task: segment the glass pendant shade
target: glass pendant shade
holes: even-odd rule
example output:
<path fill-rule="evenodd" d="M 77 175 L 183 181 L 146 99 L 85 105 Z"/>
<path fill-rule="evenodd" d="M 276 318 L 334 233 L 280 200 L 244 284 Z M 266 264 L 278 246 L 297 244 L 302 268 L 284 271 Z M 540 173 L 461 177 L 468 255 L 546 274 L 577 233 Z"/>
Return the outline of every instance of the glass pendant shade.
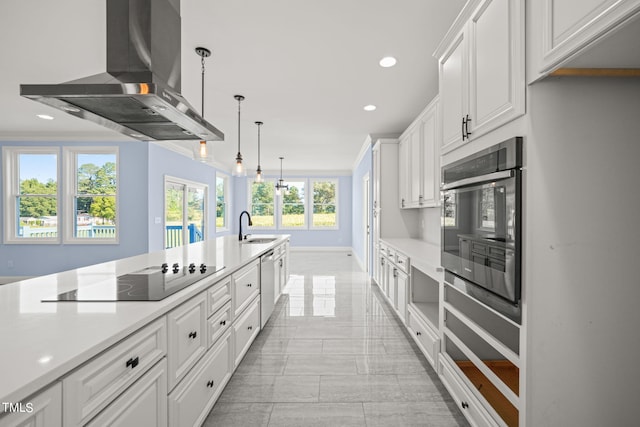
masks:
<path fill-rule="evenodd" d="M 194 159 L 201 162 L 205 163 L 213 161 L 213 155 L 211 147 L 207 145 L 206 141 L 202 140 L 194 147 L 193 152 Z"/>

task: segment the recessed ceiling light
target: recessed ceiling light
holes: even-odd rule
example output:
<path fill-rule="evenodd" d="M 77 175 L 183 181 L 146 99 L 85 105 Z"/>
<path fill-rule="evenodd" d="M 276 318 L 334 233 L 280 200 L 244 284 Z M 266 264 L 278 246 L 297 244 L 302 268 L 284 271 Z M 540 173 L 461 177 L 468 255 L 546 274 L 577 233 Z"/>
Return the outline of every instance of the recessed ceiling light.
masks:
<path fill-rule="evenodd" d="M 49 115 L 43 114 L 38 114 L 37 117 L 38 117 L 45 120 L 52 120 L 55 118 Z"/>
<path fill-rule="evenodd" d="M 389 56 L 385 57 L 384 57 L 379 61 L 379 65 L 382 67 L 386 68 L 395 66 L 397 62 L 396 58 Z"/>
<path fill-rule="evenodd" d="M 73 107 L 66 106 L 62 106 L 61 109 L 68 112 L 72 112 L 75 113 L 80 112 L 80 109 Z"/>
<path fill-rule="evenodd" d="M 145 136 L 146 135 L 136 133 L 132 133 L 129 135 L 135 138 L 141 138 Z"/>
<path fill-rule="evenodd" d="M 370 105 L 372 104 L 368 105 L 367 105 L 363 107 L 365 111 L 372 111 L 376 110 L 377 107 L 374 105 Z"/>

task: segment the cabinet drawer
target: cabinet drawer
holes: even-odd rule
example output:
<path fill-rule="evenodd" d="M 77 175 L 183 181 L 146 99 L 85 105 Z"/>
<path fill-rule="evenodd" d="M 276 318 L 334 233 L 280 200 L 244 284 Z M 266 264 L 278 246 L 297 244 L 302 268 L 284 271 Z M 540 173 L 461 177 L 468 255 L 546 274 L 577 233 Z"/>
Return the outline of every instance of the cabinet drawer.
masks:
<path fill-rule="evenodd" d="M 169 346 L 168 357 L 168 380 L 169 390 L 172 390 L 175 386 L 197 362 L 206 350 L 208 345 L 206 316 L 207 308 L 207 296 L 205 291 L 179 306 L 168 314 L 168 342 Z"/>
<path fill-rule="evenodd" d="M 445 358 L 440 358 L 439 363 L 441 380 L 446 387 L 461 410 L 472 426 L 479 427 L 497 427 L 497 425 L 475 397 L 471 393 L 464 384 L 461 378 L 455 373 L 454 369 Z"/>
<path fill-rule="evenodd" d="M 251 302 L 255 296 L 259 294 L 259 264 L 257 262 L 249 266 L 232 275 L 232 281 L 234 289 L 234 316 L 238 316 Z"/>
<path fill-rule="evenodd" d="M 409 258 L 405 255 L 397 251 L 396 256 L 396 266 L 401 270 L 408 274 L 409 272 Z"/>
<path fill-rule="evenodd" d="M 411 308 L 408 311 L 408 320 L 407 324 L 410 332 L 414 339 L 425 356 L 435 369 L 440 346 L 440 340 L 436 332 L 426 325 Z"/>
<path fill-rule="evenodd" d="M 231 300 L 231 277 L 227 277 L 220 282 L 215 284 L 207 291 L 208 297 L 208 317 L 215 313 L 228 302 Z"/>
<path fill-rule="evenodd" d="M 211 350 L 206 353 L 202 360 L 176 388 L 168 397 L 170 426 L 200 426 L 206 417 L 228 381 L 233 370 L 232 361 L 231 331 L 227 332 Z"/>
<path fill-rule="evenodd" d="M 64 422 L 65 426 L 83 425 L 105 407 L 135 381 L 146 371 L 165 355 L 167 351 L 167 345 L 166 318 L 162 317 L 115 345 L 72 373 L 63 380 Z"/>
<path fill-rule="evenodd" d="M 256 336 L 260 329 L 260 309 L 259 311 L 260 298 L 255 298 L 251 304 L 239 319 L 235 320 L 233 328 L 235 352 L 235 359 L 234 366 L 237 366 L 240 362 Z"/>
<path fill-rule="evenodd" d="M 62 386 L 59 381 L 45 390 L 40 392 L 36 395 L 23 400 L 23 404 L 32 403 L 32 412 L 17 412 L 5 413 L 4 405 L 0 407 L 0 427 L 22 427 L 31 426 L 62 427 Z"/>
<path fill-rule="evenodd" d="M 151 369 L 140 379 L 129 388 L 101 413 L 88 423 L 86 427 L 117 426 L 141 426 L 145 425 L 163 427 L 167 427 L 167 399 L 166 360 L 164 359 Z"/>
<path fill-rule="evenodd" d="M 222 334 L 230 327 L 231 323 L 231 304 L 229 301 L 224 307 L 215 314 L 209 318 L 208 323 L 208 347 L 211 347 Z"/>

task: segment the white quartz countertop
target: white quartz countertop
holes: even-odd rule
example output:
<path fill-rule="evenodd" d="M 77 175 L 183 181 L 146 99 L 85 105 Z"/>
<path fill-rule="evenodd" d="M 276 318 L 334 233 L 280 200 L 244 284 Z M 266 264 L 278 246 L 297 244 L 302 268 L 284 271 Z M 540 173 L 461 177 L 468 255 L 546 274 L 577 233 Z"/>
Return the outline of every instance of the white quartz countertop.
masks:
<path fill-rule="evenodd" d="M 153 320 L 161 316 L 216 282 L 232 273 L 288 239 L 289 235 L 255 235 L 254 237 L 275 237 L 274 242 L 255 244 L 239 243 L 236 236 L 226 236 L 185 246 L 104 263 L 0 286 L 0 402 L 18 402 L 72 370 Z M 163 263 L 186 265 L 190 263 L 223 266 L 222 270 L 160 301 L 84 302 L 42 302 L 41 300 L 71 290 L 99 286 L 114 286 L 117 276 L 133 272 Z"/>
<path fill-rule="evenodd" d="M 401 252 L 410 258 L 410 264 L 424 273 L 439 281 L 443 279 L 443 268 L 441 265 L 441 249 L 439 245 L 421 240 L 408 238 L 382 238 L 381 241 L 396 250 Z"/>

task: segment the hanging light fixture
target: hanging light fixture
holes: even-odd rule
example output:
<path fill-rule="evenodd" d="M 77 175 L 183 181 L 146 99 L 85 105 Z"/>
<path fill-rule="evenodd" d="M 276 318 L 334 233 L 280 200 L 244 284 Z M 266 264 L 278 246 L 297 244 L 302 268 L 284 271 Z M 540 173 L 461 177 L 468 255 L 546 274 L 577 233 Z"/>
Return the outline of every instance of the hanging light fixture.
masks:
<path fill-rule="evenodd" d="M 261 183 L 263 180 L 262 172 L 260 164 L 260 129 L 263 124 L 264 123 L 260 121 L 256 121 L 255 124 L 257 125 L 258 131 L 258 163 L 256 171 L 256 175 L 255 182 Z"/>
<path fill-rule="evenodd" d="M 284 192 L 288 191 L 289 187 L 288 185 L 284 184 L 284 181 L 282 177 L 282 164 L 284 157 L 279 157 L 281 165 L 280 170 L 280 177 L 278 181 L 275 186 L 276 190 L 276 196 L 280 196 L 283 189 L 286 191 Z"/>
<path fill-rule="evenodd" d="M 204 120 L 204 93 L 205 71 L 205 59 L 211 55 L 211 51 L 209 49 L 202 47 L 198 47 L 194 49 L 201 58 L 201 72 L 202 76 L 201 91 L 201 101 L 202 105 L 201 110 L 201 114 Z M 198 145 L 194 147 L 194 159 L 203 162 L 207 162 L 212 161 L 212 150 L 207 146 L 207 142 L 205 140 L 201 140 Z"/>
<path fill-rule="evenodd" d="M 238 102 L 238 151 L 236 158 L 236 165 L 234 169 L 233 176 L 246 176 L 246 171 L 243 164 L 242 159 L 243 161 L 242 155 L 240 149 L 240 132 L 241 128 L 240 124 L 241 110 L 240 106 L 241 102 L 246 98 L 241 95 L 234 95 L 234 97 Z"/>

